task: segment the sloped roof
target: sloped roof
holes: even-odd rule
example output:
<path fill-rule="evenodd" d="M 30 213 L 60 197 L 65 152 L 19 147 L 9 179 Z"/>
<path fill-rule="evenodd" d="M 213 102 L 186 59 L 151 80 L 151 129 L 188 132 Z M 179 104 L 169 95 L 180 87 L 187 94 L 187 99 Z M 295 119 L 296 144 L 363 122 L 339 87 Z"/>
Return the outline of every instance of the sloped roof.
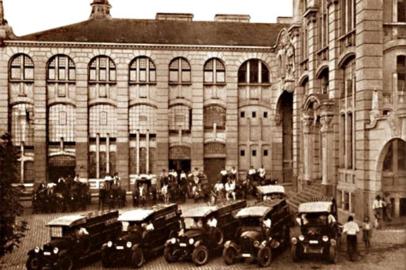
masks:
<path fill-rule="evenodd" d="M 273 46 L 277 39 L 280 29 L 289 26 L 285 24 L 269 23 L 241 23 L 225 22 L 156 20 L 120 19 L 92 19 L 86 21 L 19 37 L 15 40 L 30 41 L 59 42 L 84 42 L 107 43 L 159 44 L 184 45 L 212 45 L 235 46 Z"/>

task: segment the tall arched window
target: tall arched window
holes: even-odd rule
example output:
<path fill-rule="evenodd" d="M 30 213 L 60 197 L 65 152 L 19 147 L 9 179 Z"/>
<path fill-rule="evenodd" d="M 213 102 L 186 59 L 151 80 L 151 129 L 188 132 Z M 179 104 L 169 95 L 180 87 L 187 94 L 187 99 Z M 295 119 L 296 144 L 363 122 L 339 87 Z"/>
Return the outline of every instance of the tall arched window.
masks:
<path fill-rule="evenodd" d="M 406 55 L 400 55 L 398 56 L 397 57 L 397 73 L 398 87 L 397 85 L 398 94 L 402 95 L 406 95 Z"/>
<path fill-rule="evenodd" d="M 60 142 L 62 138 L 63 142 L 75 142 L 75 121 L 76 123 L 75 107 L 71 105 L 61 104 L 50 106 L 49 111 L 49 123 L 48 121 L 49 129 L 48 134 L 49 142 Z"/>
<path fill-rule="evenodd" d="M 111 84 L 116 83 L 116 67 L 112 59 L 107 56 L 97 56 L 90 62 L 89 69 L 89 83 L 98 83 Z"/>
<path fill-rule="evenodd" d="M 172 60 L 169 66 L 169 80 L 170 84 L 190 84 L 191 82 L 191 68 L 189 63 L 185 58 L 179 57 Z"/>
<path fill-rule="evenodd" d="M 264 62 L 258 59 L 252 59 L 243 63 L 239 69 L 238 74 L 238 83 L 241 84 L 268 84 L 270 81 L 269 71 L 268 68 Z"/>
<path fill-rule="evenodd" d="M 207 84 L 224 84 L 225 82 L 225 67 L 223 63 L 220 59 L 216 58 L 211 58 L 213 59 L 208 60 L 204 66 L 204 83 Z"/>
<path fill-rule="evenodd" d="M 145 56 L 141 56 L 136 58 L 131 62 L 129 72 L 129 80 L 130 84 L 152 84 L 156 83 L 156 69 L 155 65 L 151 59 Z"/>
<path fill-rule="evenodd" d="M 48 66 L 47 78 L 48 96 L 50 98 L 54 98 L 58 97 L 60 98 L 67 97 L 71 97 L 69 93 L 74 90 L 75 78 L 75 66 L 73 61 L 68 56 L 64 55 L 57 55 L 50 59 Z"/>
<path fill-rule="evenodd" d="M 397 17 L 398 15 L 397 21 L 400 22 L 406 22 L 406 0 L 397 0 Z"/>
<path fill-rule="evenodd" d="M 28 92 L 32 91 L 32 85 L 34 81 L 34 65 L 32 59 L 27 55 L 23 54 L 19 54 L 13 58 L 10 64 L 9 80 L 11 84 L 12 91 L 17 93 L 11 93 L 11 95 L 16 94 L 23 97 L 28 95 Z"/>

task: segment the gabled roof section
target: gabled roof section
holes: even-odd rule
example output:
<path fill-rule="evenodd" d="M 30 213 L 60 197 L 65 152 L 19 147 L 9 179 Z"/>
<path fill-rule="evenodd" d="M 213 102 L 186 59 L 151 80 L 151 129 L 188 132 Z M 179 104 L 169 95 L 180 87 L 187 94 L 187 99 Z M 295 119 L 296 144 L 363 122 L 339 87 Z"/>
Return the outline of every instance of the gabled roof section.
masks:
<path fill-rule="evenodd" d="M 289 26 L 285 24 L 269 23 L 249 23 L 193 21 L 151 20 L 121 19 L 100 19 L 96 20 L 89 20 L 53 29 L 18 37 L 13 40 L 47 42 L 80 42 L 103 43 L 157 44 L 174 45 L 197 45 L 230 46 L 272 47 L 275 43 L 281 28 Z"/>

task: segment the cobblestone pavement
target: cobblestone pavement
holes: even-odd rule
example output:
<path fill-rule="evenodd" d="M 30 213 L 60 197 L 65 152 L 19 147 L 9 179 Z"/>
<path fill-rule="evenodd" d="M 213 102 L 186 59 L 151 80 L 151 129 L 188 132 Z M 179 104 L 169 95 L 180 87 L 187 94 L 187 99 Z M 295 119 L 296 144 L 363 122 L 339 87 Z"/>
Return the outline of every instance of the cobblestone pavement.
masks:
<path fill-rule="evenodd" d="M 406 263 L 406 245 L 388 245 L 376 244 L 368 254 L 360 248 L 361 257 L 355 262 L 351 262 L 346 259 L 345 250 L 341 250 L 338 264 L 333 265 L 314 260 L 306 260 L 296 264 L 292 262 L 288 250 L 275 258 L 270 268 L 277 269 L 366 269 L 370 270 L 379 269 L 400 269 L 404 270 Z M 48 231 L 45 225 L 50 220 L 64 214 L 39 214 L 35 215 L 27 214 L 22 218 L 29 222 L 30 228 L 19 249 L 5 256 L 0 263 L 0 269 L 25 269 L 25 263 L 27 259 L 27 252 L 36 246 L 40 246 L 50 240 L 49 239 Z M 257 269 L 256 263 L 241 263 L 230 266 L 226 266 L 221 257 L 211 259 L 207 265 L 198 268 L 189 262 L 167 264 L 163 256 L 148 261 L 142 269 L 160 270 L 161 269 L 189 269 L 212 270 L 218 270 L 225 269 L 229 270 L 240 269 Z M 101 269 L 101 262 L 94 262 L 83 267 L 82 269 Z M 182 210 L 192 207 L 196 207 L 203 204 L 190 204 L 181 205 Z"/>

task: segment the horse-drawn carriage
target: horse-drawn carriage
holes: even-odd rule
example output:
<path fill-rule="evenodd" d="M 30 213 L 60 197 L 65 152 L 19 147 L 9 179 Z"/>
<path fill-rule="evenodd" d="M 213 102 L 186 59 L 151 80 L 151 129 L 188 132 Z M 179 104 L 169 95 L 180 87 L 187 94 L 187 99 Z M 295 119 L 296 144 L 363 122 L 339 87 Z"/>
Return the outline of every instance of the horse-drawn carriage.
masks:
<path fill-rule="evenodd" d="M 60 181 L 57 183 L 42 183 L 38 186 L 34 188 L 32 200 L 33 213 L 54 212 L 59 212 L 83 210 L 91 203 L 91 198 L 89 186 L 88 184 L 77 181 Z"/>

